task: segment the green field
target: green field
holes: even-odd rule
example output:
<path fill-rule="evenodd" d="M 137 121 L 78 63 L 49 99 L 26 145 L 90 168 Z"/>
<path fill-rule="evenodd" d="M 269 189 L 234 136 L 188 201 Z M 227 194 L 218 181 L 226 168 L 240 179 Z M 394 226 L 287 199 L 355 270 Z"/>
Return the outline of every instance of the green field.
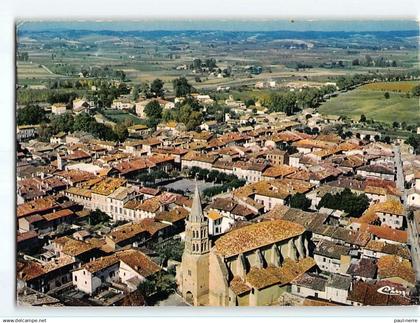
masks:
<path fill-rule="evenodd" d="M 408 124 L 420 124 L 420 105 L 418 97 L 411 97 L 407 98 L 404 94 L 396 93 L 390 93 L 390 98 L 385 100 L 384 92 L 380 91 L 364 90 L 358 89 L 353 91 L 341 94 L 336 97 L 331 99 L 320 106 L 319 112 L 323 114 L 331 114 L 347 116 L 358 120 L 363 113 L 369 119 L 391 123 L 394 121 L 405 122 Z"/>
<path fill-rule="evenodd" d="M 123 122 L 124 120 L 128 118 L 132 120 L 134 125 L 141 124 L 145 124 L 145 120 L 139 118 L 125 111 L 109 109 L 107 109 L 103 111 L 103 115 L 110 120 L 116 122 Z"/>

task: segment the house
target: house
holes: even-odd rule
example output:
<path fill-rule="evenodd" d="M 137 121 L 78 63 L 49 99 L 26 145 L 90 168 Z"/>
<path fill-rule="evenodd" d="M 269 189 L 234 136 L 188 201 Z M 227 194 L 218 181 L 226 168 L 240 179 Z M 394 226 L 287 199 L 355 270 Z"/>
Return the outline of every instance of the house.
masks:
<path fill-rule="evenodd" d="M 19 142 L 20 141 L 33 138 L 37 135 L 39 127 L 39 125 L 19 125 L 21 126 L 17 126 L 16 134 L 16 138 Z"/>
<path fill-rule="evenodd" d="M 305 298 L 327 299 L 326 294 L 325 288 L 327 281 L 327 279 L 318 275 L 309 273 L 304 273 L 303 275 L 292 281 L 291 286 L 291 293 Z"/>
<path fill-rule="evenodd" d="M 153 101 L 157 101 L 161 107 L 165 110 L 169 110 L 175 108 L 175 103 L 170 101 L 165 100 L 160 98 L 155 98 L 157 99 L 150 99 L 137 101 L 135 104 L 135 109 L 136 113 L 139 117 L 143 118 L 147 117 L 144 111 L 147 104 Z"/>
<path fill-rule="evenodd" d="M 77 114 L 82 113 L 80 112 L 85 112 L 91 108 L 91 104 L 86 100 L 81 98 L 77 98 L 72 101 L 73 112 Z"/>
<path fill-rule="evenodd" d="M 250 199 L 242 199 L 234 197 L 230 197 L 228 198 L 216 198 L 206 207 L 205 214 L 207 216 L 209 223 L 209 235 L 216 236 L 224 233 L 230 229 L 236 222 L 251 220 L 257 216 L 263 211 L 264 206 Z"/>
<path fill-rule="evenodd" d="M 202 123 L 199 127 L 201 130 L 208 131 L 212 131 L 216 129 L 219 125 L 219 123 L 215 120 L 210 120 Z"/>
<path fill-rule="evenodd" d="M 129 136 L 136 137 L 141 136 L 139 137 L 144 136 L 148 134 L 150 130 L 148 126 L 139 124 L 137 125 L 135 125 L 128 127 L 128 130 Z"/>
<path fill-rule="evenodd" d="M 271 165 L 275 166 L 282 165 L 288 165 L 289 159 L 289 154 L 285 151 L 278 149 L 271 149 L 267 154 L 267 160 L 269 160 Z"/>
<path fill-rule="evenodd" d="M 77 267 L 77 263 L 70 257 L 62 257 L 45 262 L 34 260 L 18 260 L 16 267 L 17 277 L 18 283 L 20 283 L 24 286 L 35 290 L 44 293 L 61 286 L 71 281 L 71 271 Z"/>
<path fill-rule="evenodd" d="M 376 262 L 374 259 L 366 258 L 363 258 L 359 259 L 353 259 L 346 273 L 349 276 L 358 280 L 369 281 L 371 281 L 376 278 L 377 271 L 377 267 Z"/>
<path fill-rule="evenodd" d="M 292 282 L 291 293 L 306 298 L 311 298 L 328 300 L 330 302 L 343 304 L 347 304 L 348 302 L 347 298 L 349 289 L 351 285 L 351 277 L 343 276 L 344 275 L 334 274 L 327 278 L 314 274 L 306 273 L 300 277 L 299 277 Z"/>
<path fill-rule="evenodd" d="M 50 139 L 50 143 L 55 144 L 65 144 L 66 142 L 65 137 L 66 139 L 66 133 L 61 131 L 62 132 L 57 133 L 56 135 L 52 135 Z"/>
<path fill-rule="evenodd" d="M 74 286 L 79 290 L 90 295 L 94 294 L 103 284 L 112 282 L 124 284 L 131 291 L 137 289 L 138 284 L 160 271 L 160 267 L 147 256 L 143 253 L 137 250 L 131 249 L 119 251 L 112 255 L 93 260 L 85 264 L 72 272 L 72 281 Z"/>
<path fill-rule="evenodd" d="M 111 105 L 111 108 L 114 109 L 123 110 L 127 110 L 131 109 L 135 107 L 135 103 L 131 100 L 129 98 L 123 97 L 119 97 L 121 98 L 114 99 Z"/>
<path fill-rule="evenodd" d="M 314 251 L 314 259 L 316 263 L 321 270 L 333 273 L 345 273 L 350 265 L 350 248 L 345 246 L 341 245 L 328 241 L 322 241 L 316 248 Z"/>
<path fill-rule="evenodd" d="M 359 167 L 356 172 L 357 174 L 358 175 L 369 178 L 370 177 L 378 178 L 386 180 L 394 181 L 395 179 L 395 173 L 394 169 L 392 169 L 386 166 L 378 164 L 373 164 L 371 165 L 367 165 Z"/>
<path fill-rule="evenodd" d="M 56 115 L 61 115 L 67 112 L 67 108 L 66 104 L 62 103 L 56 103 L 51 106 L 51 112 Z"/>
<path fill-rule="evenodd" d="M 395 199 L 391 199 L 385 202 L 377 204 L 376 213 L 382 225 L 388 226 L 393 229 L 403 229 L 407 228 L 407 224 L 406 213 L 405 209 L 403 205 L 399 200 Z"/>

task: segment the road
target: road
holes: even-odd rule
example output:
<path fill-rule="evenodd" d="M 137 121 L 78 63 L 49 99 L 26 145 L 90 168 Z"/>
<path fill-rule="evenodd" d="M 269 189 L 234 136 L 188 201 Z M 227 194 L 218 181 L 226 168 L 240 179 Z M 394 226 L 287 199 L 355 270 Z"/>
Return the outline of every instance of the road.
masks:
<path fill-rule="evenodd" d="M 401 147 L 398 145 L 394 145 L 394 153 L 395 165 L 397 169 L 397 176 L 396 183 L 397 187 L 401 192 L 401 197 L 403 202 L 406 209 L 408 209 L 407 200 L 407 193 L 405 188 L 404 181 L 403 165 L 401 157 Z M 407 219 L 408 226 L 407 230 L 408 232 L 408 242 L 411 248 L 412 259 L 413 267 L 416 273 L 416 277 L 417 281 L 420 281 L 420 256 L 414 250 L 413 245 L 414 240 L 415 242 L 414 236 L 419 232 L 414 232 L 413 228 L 412 221 Z"/>
<path fill-rule="evenodd" d="M 44 65 L 42 65 L 40 66 L 50 74 L 54 74 L 51 70 Z"/>

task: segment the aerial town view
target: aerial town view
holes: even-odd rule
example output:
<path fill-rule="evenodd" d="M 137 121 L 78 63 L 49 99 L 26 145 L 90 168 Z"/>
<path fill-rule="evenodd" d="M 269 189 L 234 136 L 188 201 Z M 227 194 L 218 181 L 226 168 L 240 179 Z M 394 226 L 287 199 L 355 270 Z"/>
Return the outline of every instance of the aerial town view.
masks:
<path fill-rule="evenodd" d="M 16 21 L 16 301 L 18 306 L 387 306 L 420 304 L 420 100 L 419 26 L 417 21 L 306 21 L 302 20 L 198 21 L 49 21 Z"/>

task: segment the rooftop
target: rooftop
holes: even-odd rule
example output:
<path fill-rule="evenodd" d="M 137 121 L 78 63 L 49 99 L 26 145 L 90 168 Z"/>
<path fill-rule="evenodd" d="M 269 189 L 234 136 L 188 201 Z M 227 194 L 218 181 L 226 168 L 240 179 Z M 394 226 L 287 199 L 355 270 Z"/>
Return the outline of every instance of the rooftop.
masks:
<path fill-rule="evenodd" d="M 292 222 L 281 220 L 277 220 L 273 221 L 268 221 L 252 224 L 232 231 L 226 234 L 216 241 L 215 246 L 215 252 L 221 256 L 228 257 L 256 249 L 257 248 L 268 245 L 294 237 L 301 234 L 305 231 L 304 227 L 298 224 Z"/>

